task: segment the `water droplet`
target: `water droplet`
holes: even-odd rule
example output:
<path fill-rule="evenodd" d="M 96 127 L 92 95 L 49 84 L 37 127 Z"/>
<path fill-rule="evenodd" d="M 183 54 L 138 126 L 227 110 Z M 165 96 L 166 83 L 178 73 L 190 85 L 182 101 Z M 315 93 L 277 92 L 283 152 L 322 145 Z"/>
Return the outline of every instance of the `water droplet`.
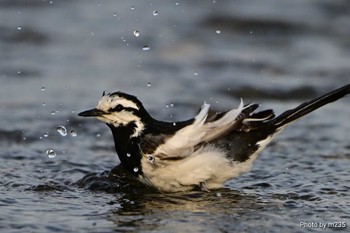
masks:
<path fill-rule="evenodd" d="M 96 135 L 97 138 L 101 137 L 101 135 L 102 134 L 98 133 Z"/>
<path fill-rule="evenodd" d="M 131 157 L 131 154 L 129 153 L 126 154 L 127 157 Z"/>
<path fill-rule="evenodd" d="M 219 34 L 221 33 L 221 30 L 216 30 L 216 33 Z"/>
<path fill-rule="evenodd" d="M 56 157 L 56 153 L 53 149 L 49 149 L 46 151 L 46 155 L 50 158 L 52 158 Z"/>
<path fill-rule="evenodd" d="M 131 6 L 130 9 L 133 10 L 136 8 L 133 6 Z"/>
<path fill-rule="evenodd" d="M 144 45 L 142 49 L 143 51 L 147 51 L 150 50 L 150 46 L 148 45 Z"/>
<path fill-rule="evenodd" d="M 177 1 L 176 3 L 177 7 L 179 4 Z"/>
<path fill-rule="evenodd" d="M 116 17 L 117 15 L 116 11 L 115 13 L 114 11 L 113 16 Z"/>
<path fill-rule="evenodd" d="M 45 87 L 41 87 L 41 91 L 45 91 L 46 88 Z"/>
<path fill-rule="evenodd" d="M 137 168 L 136 166 L 133 170 L 134 172 L 138 172 L 139 170 L 138 166 Z"/>
<path fill-rule="evenodd" d="M 22 30 L 22 26 L 17 26 L 17 30 Z"/>
<path fill-rule="evenodd" d="M 46 131 L 43 135 L 46 139 L 49 135 Z"/>
<path fill-rule="evenodd" d="M 151 87 L 152 86 L 150 82 L 148 82 L 147 85 L 147 87 Z"/>
<path fill-rule="evenodd" d="M 194 73 L 195 76 L 198 76 L 198 72 L 196 70 Z"/>
<path fill-rule="evenodd" d="M 156 16 L 160 13 L 159 12 L 155 10 L 154 12 L 153 10 L 153 15 Z"/>
<path fill-rule="evenodd" d="M 67 128 L 66 130 L 65 126 L 61 126 L 63 125 L 59 126 L 58 126 L 56 130 L 57 130 L 58 133 L 62 136 L 67 136 Z"/>
<path fill-rule="evenodd" d="M 76 137 L 78 135 L 76 131 L 73 129 L 70 131 L 70 133 L 72 137 Z"/>
<path fill-rule="evenodd" d="M 42 106 L 45 107 L 46 105 L 46 103 L 42 103 Z"/>
<path fill-rule="evenodd" d="M 174 103 L 170 103 L 170 106 L 171 108 L 174 107 Z"/>
<path fill-rule="evenodd" d="M 253 34 L 253 31 L 248 32 L 251 34 Z"/>
<path fill-rule="evenodd" d="M 137 30 L 133 30 L 135 31 L 133 33 L 135 37 L 138 37 L 140 34 L 141 33 Z"/>
<path fill-rule="evenodd" d="M 149 155 L 148 157 L 147 155 L 147 160 L 151 163 L 155 163 L 155 158 L 153 156 Z"/>
<path fill-rule="evenodd" d="M 56 111 L 51 111 L 51 115 L 55 115 L 56 113 Z"/>
<path fill-rule="evenodd" d="M 173 122 L 173 126 L 176 126 L 176 122 Z"/>
<path fill-rule="evenodd" d="M 100 1 L 98 4 L 99 8 L 101 5 Z"/>
<path fill-rule="evenodd" d="M 217 192 L 216 195 L 218 197 L 222 197 L 222 194 L 219 192 Z"/>

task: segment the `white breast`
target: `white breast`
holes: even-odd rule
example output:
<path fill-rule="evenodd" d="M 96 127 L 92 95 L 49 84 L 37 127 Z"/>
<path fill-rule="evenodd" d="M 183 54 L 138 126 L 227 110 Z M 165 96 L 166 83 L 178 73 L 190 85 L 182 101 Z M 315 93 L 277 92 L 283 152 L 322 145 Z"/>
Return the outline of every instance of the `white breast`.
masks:
<path fill-rule="evenodd" d="M 227 158 L 225 153 L 212 145 L 207 145 L 194 152 L 191 156 L 175 161 L 169 161 L 149 160 L 145 155 L 141 162 L 142 164 L 143 175 L 140 179 L 141 181 L 162 191 L 173 192 L 191 190 L 195 186 L 205 185 L 206 188 L 213 189 L 221 187 L 228 180 L 238 176 L 242 173 L 250 170 L 252 163 L 257 158 L 257 153 L 252 155 L 250 159 L 242 163 L 231 161 Z"/>

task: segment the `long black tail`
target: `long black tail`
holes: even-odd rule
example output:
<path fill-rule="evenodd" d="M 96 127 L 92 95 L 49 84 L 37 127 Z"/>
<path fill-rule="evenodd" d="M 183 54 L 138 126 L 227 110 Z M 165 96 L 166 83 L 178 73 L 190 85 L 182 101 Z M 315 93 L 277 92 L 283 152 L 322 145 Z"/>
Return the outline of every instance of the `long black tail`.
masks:
<path fill-rule="evenodd" d="M 325 105 L 335 101 L 343 97 L 348 94 L 350 94 L 350 84 L 347 85 L 342 87 L 320 97 L 310 101 L 304 103 L 293 109 L 284 112 L 269 122 L 273 125 L 278 129 L 279 129 L 287 125 L 301 117 Z"/>

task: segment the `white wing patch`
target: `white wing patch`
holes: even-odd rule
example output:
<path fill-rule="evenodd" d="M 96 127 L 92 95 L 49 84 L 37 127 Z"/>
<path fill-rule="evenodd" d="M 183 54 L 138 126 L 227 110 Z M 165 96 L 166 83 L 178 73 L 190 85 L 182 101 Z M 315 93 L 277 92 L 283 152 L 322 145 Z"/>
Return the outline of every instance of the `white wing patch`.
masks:
<path fill-rule="evenodd" d="M 244 108 L 243 106 L 243 102 L 242 98 L 240 104 L 237 109 L 233 109 L 226 113 L 223 117 L 218 120 L 211 122 L 209 122 L 204 125 L 204 129 L 203 129 L 206 133 L 203 139 L 205 141 L 209 141 L 217 137 L 226 133 L 227 133 L 227 131 L 231 130 L 233 125 L 237 122 L 237 119 L 240 114 Z M 249 106 L 250 105 L 246 106 L 249 107 Z"/>
<path fill-rule="evenodd" d="M 154 153 L 156 155 L 162 154 L 168 157 L 185 157 L 189 156 L 194 152 L 195 146 L 200 144 L 211 140 L 223 134 L 232 129 L 232 127 L 237 121 L 238 117 L 244 108 L 243 105 L 242 99 L 239 107 L 228 112 L 224 116 L 219 119 L 215 121 L 204 123 L 207 118 L 210 105 L 208 104 L 203 104 L 201 110 L 195 118 L 194 122 L 178 131 L 175 135 L 167 140 L 164 144 L 160 145 Z"/>
<path fill-rule="evenodd" d="M 207 117 L 210 106 L 209 104 L 203 104 L 200 113 L 195 117 L 195 121 L 190 125 L 183 128 L 177 132 L 174 136 L 167 140 L 164 144 L 160 145 L 154 153 L 155 155 L 162 154 L 168 157 L 185 157 L 192 154 L 194 151 L 194 146 L 198 144 L 202 139 L 205 135 L 205 131 L 202 130 L 205 121 Z"/>

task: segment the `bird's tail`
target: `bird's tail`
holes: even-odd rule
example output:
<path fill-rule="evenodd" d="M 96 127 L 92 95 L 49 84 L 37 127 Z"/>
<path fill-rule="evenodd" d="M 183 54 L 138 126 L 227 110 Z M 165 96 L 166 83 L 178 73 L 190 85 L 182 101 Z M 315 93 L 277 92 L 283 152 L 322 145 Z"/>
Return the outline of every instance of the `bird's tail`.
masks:
<path fill-rule="evenodd" d="M 343 97 L 348 94 L 350 94 L 350 84 L 347 85 L 326 94 L 320 97 L 310 101 L 304 103 L 293 109 L 284 112 L 269 122 L 271 124 L 277 129 L 279 129 L 283 128 L 294 121 L 315 110 L 327 104 L 335 101 Z"/>

